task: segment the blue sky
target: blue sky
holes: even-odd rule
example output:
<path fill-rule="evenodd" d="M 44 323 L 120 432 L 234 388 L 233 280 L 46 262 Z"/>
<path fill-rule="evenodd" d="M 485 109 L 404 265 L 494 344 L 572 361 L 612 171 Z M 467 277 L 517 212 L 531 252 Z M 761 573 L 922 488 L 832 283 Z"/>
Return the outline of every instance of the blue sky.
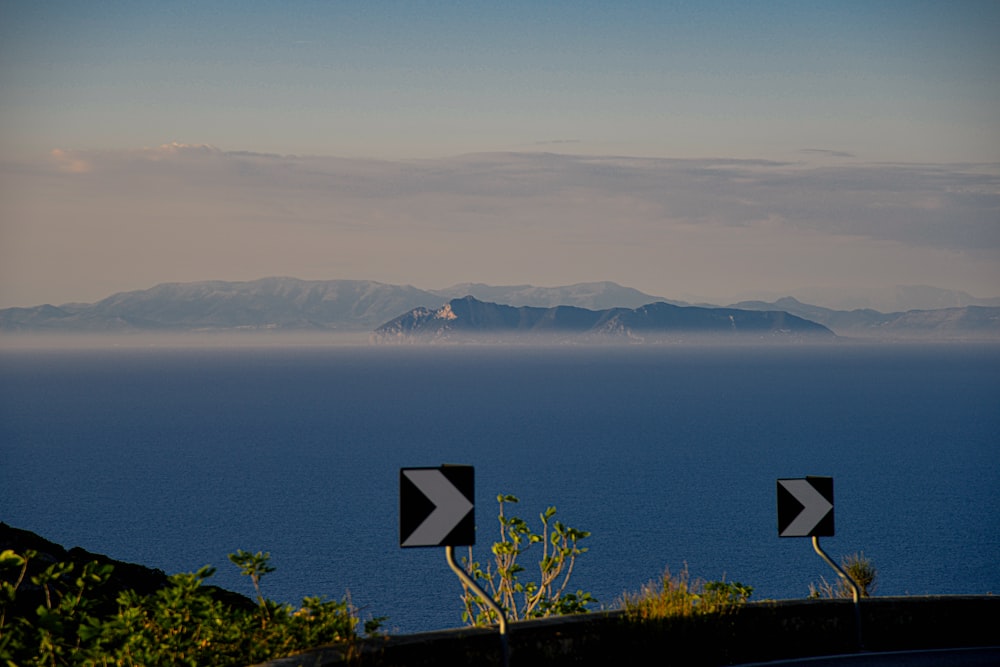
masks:
<path fill-rule="evenodd" d="M 0 307 L 85 300 L 168 281 L 251 278 L 279 274 L 310 278 L 358 278 L 436 287 L 462 282 L 559 284 L 608 279 L 671 298 L 686 294 L 723 297 L 812 285 L 842 289 L 928 283 L 985 296 L 1000 296 L 1000 2 L 67 2 L 0 4 Z"/>

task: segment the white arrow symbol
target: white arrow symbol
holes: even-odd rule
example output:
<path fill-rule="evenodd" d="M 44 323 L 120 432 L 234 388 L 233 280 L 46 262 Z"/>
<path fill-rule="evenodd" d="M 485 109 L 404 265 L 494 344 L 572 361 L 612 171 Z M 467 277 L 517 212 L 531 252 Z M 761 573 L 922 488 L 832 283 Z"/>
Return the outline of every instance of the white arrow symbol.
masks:
<path fill-rule="evenodd" d="M 807 536 L 834 506 L 823 496 L 805 479 L 787 479 L 778 482 L 803 505 L 803 509 L 796 517 L 779 535 L 783 537 Z"/>
<path fill-rule="evenodd" d="M 440 544 L 467 514 L 473 508 L 473 504 L 438 470 L 432 469 L 403 470 L 404 474 L 436 507 L 402 544 L 402 546 L 424 546 Z"/>

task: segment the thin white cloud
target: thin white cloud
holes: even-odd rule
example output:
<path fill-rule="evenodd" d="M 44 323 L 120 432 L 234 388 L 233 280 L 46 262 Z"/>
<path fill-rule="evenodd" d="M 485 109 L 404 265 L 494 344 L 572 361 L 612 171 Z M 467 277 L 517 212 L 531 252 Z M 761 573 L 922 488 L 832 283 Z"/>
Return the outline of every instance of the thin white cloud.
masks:
<path fill-rule="evenodd" d="M 75 174 L 88 173 L 92 168 L 91 163 L 85 159 L 76 156 L 69 152 L 57 149 L 53 149 L 50 154 L 56 164 L 56 168 L 60 171 L 68 173 L 77 173 Z"/>
<path fill-rule="evenodd" d="M 609 278 L 663 295 L 732 292 L 756 286 L 772 290 L 788 285 L 938 283 L 989 295 L 997 282 L 1000 242 L 1000 165 L 831 163 L 821 154 L 815 163 L 731 159 L 663 159 L 559 155 L 551 153 L 482 153 L 435 160 L 387 161 L 226 151 L 211 146 L 170 143 L 131 151 L 52 151 L 49 167 L 6 164 L 3 195 L 0 305 L 29 304 L 33 288 L 92 282 L 97 293 L 113 281 L 117 289 L 141 288 L 164 280 L 243 279 L 279 274 L 311 278 L 360 278 L 438 287 L 460 282 L 563 284 Z"/>
<path fill-rule="evenodd" d="M 855 158 L 858 156 L 849 152 L 835 150 L 815 148 L 804 148 L 799 151 L 800 153 L 812 156 L 816 156 L 836 158 Z"/>
<path fill-rule="evenodd" d="M 235 193 L 258 206 L 285 208 L 283 201 L 295 201 L 304 206 L 331 206 L 331 223 L 339 205 L 359 206 L 368 199 L 373 211 L 401 206 L 400 217 L 412 220 L 423 216 L 425 224 L 447 225 L 449 219 L 465 228 L 476 223 L 474 212 L 490 220 L 501 214 L 513 220 L 544 213 L 547 219 L 538 223 L 573 227 L 586 223 L 590 206 L 612 214 L 621 208 L 620 224 L 647 226 L 708 223 L 739 227 L 763 221 L 835 235 L 865 236 L 915 245 L 972 249 L 1000 247 L 1000 166 L 990 165 L 857 164 L 832 167 L 754 160 L 713 159 L 683 160 L 584 157 L 533 153 L 476 154 L 444 160 L 399 162 L 225 152 L 211 146 L 170 143 L 155 148 L 118 152 L 52 151 L 58 170 L 73 174 L 97 174 L 104 180 L 91 182 L 95 195 L 132 197 L 160 194 L 168 184 L 178 196 L 215 199 L 220 204 Z"/>
<path fill-rule="evenodd" d="M 582 142 L 578 139 L 554 139 L 550 140 L 537 141 L 532 145 L 539 146 L 555 145 L 578 144 Z"/>

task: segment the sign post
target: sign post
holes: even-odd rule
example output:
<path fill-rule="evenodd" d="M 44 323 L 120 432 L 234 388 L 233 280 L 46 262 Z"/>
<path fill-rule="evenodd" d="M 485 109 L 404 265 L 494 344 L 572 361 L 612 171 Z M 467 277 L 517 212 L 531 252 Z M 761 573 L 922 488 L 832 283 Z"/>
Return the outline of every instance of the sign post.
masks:
<path fill-rule="evenodd" d="M 860 592 L 857 583 L 823 551 L 819 543 L 819 536 L 834 536 L 834 510 L 833 477 L 808 476 L 800 479 L 777 479 L 777 508 L 779 537 L 811 537 L 813 548 L 851 589 L 854 603 L 858 647 L 863 649 L 860 608 Z"/>
<path fill-rule="evenodd" d="M 504 611 L 455 561 L 454 546 L 470 546 L 475 544 L 474 491 L 474 467 L 459 465 L 444 465 L 437 468 L 404 468 L 400 470 L 400 544 L 401 548 L 445 546 L 446 562 L 463 583 L 477 595 L 498 615 L 501 646 L 501 663 L 504 667 L 508 664 L 507 621 Z"/>

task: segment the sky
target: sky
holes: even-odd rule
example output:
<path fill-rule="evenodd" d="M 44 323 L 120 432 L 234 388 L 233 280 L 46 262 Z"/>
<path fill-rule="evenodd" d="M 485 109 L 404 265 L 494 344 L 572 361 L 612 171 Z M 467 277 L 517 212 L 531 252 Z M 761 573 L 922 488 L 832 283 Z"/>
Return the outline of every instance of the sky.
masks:
<path fill-rule="evenodd" d="M 436 289 L 464 282 L 553 286 L 607 280 L 669 298 L 731 299 L 790 294 L 807 287 L 845 292 L 905 285 L 931 285 L 983 297 L 1000 297 L 1000 1 L 591 2 L 115 1 L 29 3 L 0 0 L 0 307 L 96 301 L 110 294 L 172 282 L 290 276 L 306 279 L 358 279 Z"/>

